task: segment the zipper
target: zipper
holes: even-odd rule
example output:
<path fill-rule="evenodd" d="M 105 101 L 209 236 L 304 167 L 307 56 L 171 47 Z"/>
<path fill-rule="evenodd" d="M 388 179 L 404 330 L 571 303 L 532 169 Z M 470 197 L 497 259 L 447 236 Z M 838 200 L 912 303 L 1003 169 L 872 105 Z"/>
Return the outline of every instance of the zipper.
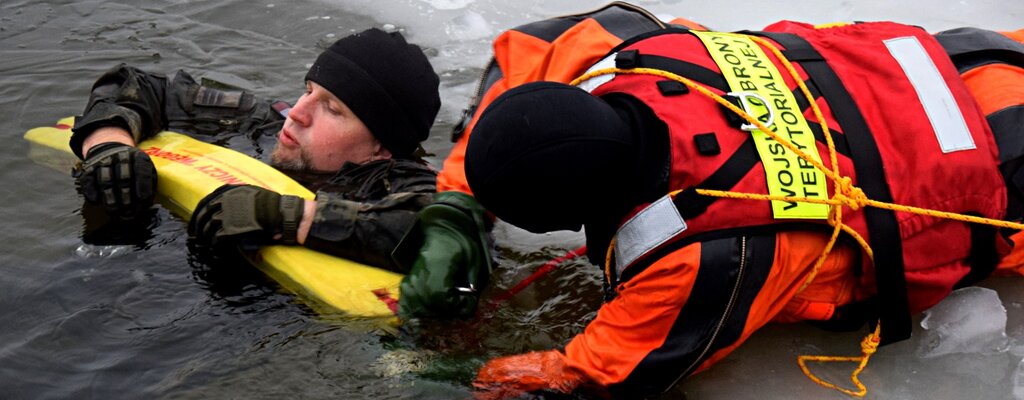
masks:
<path fill-rule="evenodd" d="M 484 84 L 487 79 L 488 75 L 496 61 L 494 57 L 491 57 L 480 76 L 477 83 L 474 93 L 473 103 L 472 108 L 476 108 L 479 104 L 480 100 L 484 93 Z"/>
<path fill-rule="evenodd" d="M 702 350 L 700 354 L 693 362 L 669 387 L 674 386 L 682 377 L 687 376 L 700 364 L 711 348 L 732 312 L 737 300 L 739 294 L 739 290 L 743 280 L 745 271 L 747 255 L 747 236 L 741 237 L 741 252 L 737 277 L 728 302 L 722 316 L 718 322 L 709 340 Z"/>
<path fill-rule="evenodd" d="M 473 97 L 470 102 L 469 106 L 464 109 L 458 123 L 452 128 L 450 137 L 452 143 L 457 142 L 464 133 L 473 117 L 485 91 L 484 85 L 496 60 L 492 57 L 483 70 L 477 82 Z"/>
<path fill-rule="evenodd" d="M 236 131 L 240 126 L 240 119 L 209 117 L 196 117 L 189 120 L 188 124 L 176 123 L 181 121 L 170 121 L 167 130 L 178 131 L 184 130 L 203 135 L 212 136 L 216 136 L 221 133 L 228 132 L 232 132 L 243 133 Z"/>

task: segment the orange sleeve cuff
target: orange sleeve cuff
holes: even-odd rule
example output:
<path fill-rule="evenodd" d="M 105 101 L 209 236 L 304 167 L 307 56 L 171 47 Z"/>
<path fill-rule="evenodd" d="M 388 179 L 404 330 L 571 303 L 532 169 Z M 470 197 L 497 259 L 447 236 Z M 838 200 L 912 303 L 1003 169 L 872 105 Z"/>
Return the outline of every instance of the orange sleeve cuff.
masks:
<path fill-rule="evenodd" d="M 546 390 L 562 393 L 570 393 L 586 380 L 584 376 L 574 369 L 568 366 L 565 355 L 555 349 L 550 351 L 534 352 L 498 358 L 490 361 L 481 368 L 473 384 L 476 390 L 475 397 L 479 399 L 499 399 L 514 398 L 530 392 Z"/>

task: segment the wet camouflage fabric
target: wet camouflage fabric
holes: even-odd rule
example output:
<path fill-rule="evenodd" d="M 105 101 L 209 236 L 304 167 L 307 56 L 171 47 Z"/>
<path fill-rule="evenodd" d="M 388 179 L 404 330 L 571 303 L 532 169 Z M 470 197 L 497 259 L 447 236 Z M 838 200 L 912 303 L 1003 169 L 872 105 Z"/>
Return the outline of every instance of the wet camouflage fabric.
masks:
<path fill-rule="evenodd" d="M 273 149 L 285 118 L 273 106 L 282 103 L 261 99 L 246 91 L 208 82 L 198 83 L 187 73 L 179 70 L 172 79 L 122 64 L 110 70 L 97 80 L 83 115 L 78 117 L 70 145 L 80 157 L 82 140 L 95 129 L 106 126 L 120 126 L 130 131 L 136 141 L 144 140 L 163 130 L 174 130 L 207 142 L 225 146 L 265 160 Z M 391 252 L 416 219 L 416 213 L 430 202 L 435 189 L 436 172 L 421 160 L 393 159 L 360 164 L 347 163 L 334 175 L 303 173 L 289 174 L 317 193 L 316 215 L 305 245 L 313 249 L 367 264 L 394 270 L 401 269 L 391 260 Z"/>

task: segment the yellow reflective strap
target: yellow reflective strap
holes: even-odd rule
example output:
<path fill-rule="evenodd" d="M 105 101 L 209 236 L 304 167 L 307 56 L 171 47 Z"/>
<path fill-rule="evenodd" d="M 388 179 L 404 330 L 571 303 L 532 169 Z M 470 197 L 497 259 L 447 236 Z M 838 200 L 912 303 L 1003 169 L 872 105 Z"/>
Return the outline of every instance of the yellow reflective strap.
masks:
<path fill-rule="evenodd" d="M 819 24 L 814 26 L 815 29 L 824 29 L 836 27 L 840 27 L 848 25 L 852 25 L 850 24 L 852 23 L 839 21 L 840 22 L 835 22 Z"/>
<path fill-rule="evenodd" d="M 818 172 L 835 184 L 835 191 L 832 198 L 821 196 L 809 197 L 697 189 L 698 194 L 722 198 L 761 200 L 784 203 L 790 201 L 819 205 L 831 210 L 826 221 L 835 228 L 831 237 L 808 277 L 798 291 L 802 291 L 814 278 L 836 242 L 840 231 L 845 232 L 856 240 L 870 260 L 874 263 L 873 251 L 865 239 L 855 230 L 843 222 L 843 208 L 848 207 L 853 211 L 866 207 L 871 207 L 972 223 L 985 224 L 1009 229 L 1024 230 L 1024 223 L 1006 221 L 882 202 L 868 198 L 861 189 L 853 185 L 851 178 L 840 174 L 834 144 L 829 135 L 825 136 L 832 168 L 824 167 L 813 142 L 802 149 L 794 143 L 787 141 L 778 133 L 778 127 L 770 127 L 769 119 L 774 120 L 763 106 L 765 102 L 750 101 L 764 96 L 742 96 L 742 109 L 700 84 L 671 72 L 643 67 L 624 69 L 614 67 L 602 68 L 596 66 L 569 84 L 576 86 L 598 77 L 633 74 L 655 76 L 679 82 L 688 88 L 710 99 L 740 116 L 750 125 L 767 130 L 766 136 L 776 138 L 774 143 L 795 154 L 814 166 Z M 863 397 L 868 390 L 860 381 L 858 376 L 866 366 L 871 355 L 875 353 L 880 341 L 880 323 L 874 332 L 862 341 L 862 355 L 857 357 L 803 356 L 798 357 L 799 366 L 813 381 L 855 397 Z M 814 376 L 807 367 L 807 361 L 851 361 L 860 363 L 850 377 L 858 391 L 843 388 Z M 780 61 L 808 99 L 813 98 L 793 66 L 775 46 L 761 38 L 747 37 L 770 50 Z M 606 274 L 611 284 L 611 268 L 616 240 L 613 236 L 607 251 L 605 264 Z M 816 103 L 811 100 L 810 107 L 825 133 L 830 131 Z M 670 198 L 677 196 L 683 189 L 677 189 L 669 194 Z M 762 53 L 761 58 L 751 64 L 766 63 Z M 727 47 L 720 47 L 719 51 L 727 51 Z M 738 64 L 736 68 L 745 68 L 743 64 Z M 758 106 L 764 114 L 758 114 Z M 778 72 L 772 67 L 776 77 Z"/>
<path fill-rule="evenodd" d="M 796 147 L 820 163 L 821 158 L 818 152 L 813 134 L 797 103 L 793 94 L 788 88 L 780 72 L 757 44 L 747 36 L 733 33 L 692 31 L 703 43 L 722 72 L 732 91 L 733 96 L 741 99 L 741 108 L 765 124 L 782 139 L 787 139 Z M 827 200 L 827 180 L 824 173 L 759 129 L 752 128 L 751 133 L 765 170 L 770 195 L 786 197 L 802 197 Z M 786 200 L 772 200 L 773 216 L 777 219 L 828 219 L 829 205 Z"/>

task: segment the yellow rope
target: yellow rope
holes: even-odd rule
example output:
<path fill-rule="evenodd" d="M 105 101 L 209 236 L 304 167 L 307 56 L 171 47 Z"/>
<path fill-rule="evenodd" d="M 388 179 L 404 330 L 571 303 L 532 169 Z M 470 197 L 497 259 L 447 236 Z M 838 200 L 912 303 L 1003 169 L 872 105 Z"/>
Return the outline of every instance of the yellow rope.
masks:
<path fill-rule="evenodd" d="M 880 325 L 876 325 L 874 332 L 865 337 L 861 342 L 862 356 L 817 356 L 801 355 L 796 358 L 801 369 L 809 379 L 822 386 L 839 391 L 854 397 L 862 397 L 866 395 L 868 391 L 866 387 L 859 379 L 859 374 L 865 369 L 870 358 L 876 351 L 880 341 Z M 818 377 L 810 371 L 806 364 L 807 361 L 828 362 L 858 362 L 858 366 L 851 374 L 851 380 L 858 390 L 856 391 L 841 387 Z"/>
<path fill-rule="evenodd" d="M 698 194 L 724 198 L 828 204 L 830 208 L 827 221 L 834 228 L 830 239 L 797 292 L 803 291 L 814 279 L 833 248 L 841 231 L 845 232 L 855 239 L 873 264 L 873 252 L 866 240 L 852 228 L 843 222 L 843 206 L 855 211 L 868 206 L 895 211 L 1014 229 L 1024 230 L 1024 224 L 877 201 L 867 197 L 861 189 L 853 185 L 850 177 L 842 176 L 839 170 L 838 158 L 831 132 L 817 103 L 795 68 L 775 45 L 761 38 L 749 37 L 771 51 L 787 70 L 809 103 L 811 110 L 819 122 L 826 141 L 831 169 L 812 157 L 731 102 L 689 79 L 667 71 L 648 68 L 635 68 L 629 69 L 607 68 L 589 72 L 573 80 L 570 84 L 576 86 L 582 82 L 595 77 L 610 74 L 634 74 L 658 76 L 680 82 L 690 89 L 711 99 L 739 116 L 816 168 L 834 183 L 833 197 L 823 199 L 794 196 L 784 196 L 701 189 L 695 190 Z M 805 373 L 810 379 L 823 386 L 835 389 L 853 396 L 862 397 L 867 393 L 867 388 L 857 378 L 878 346 L 880 334 L 880 323 L 862 342 L 863 356 L 857 357 L 799 356 L 798 362 Z M 859 361 L 860 365 L 850 377 L 861 391 L 853 392 L 817 378 L 804 366 L 804 360 L 824 361 Z M 612 253 L 611 244 L 606 259 L 606 273 L 610 273 Z M 669 195 L 675 197 L 681 190 L 676 190 Z"/>
<path fill-rule="evenodd" d="M 753 40 L 772 51 L 776 58 L 781 61 L 795 81 L 809 103 L 812 111 L 819 122 L 829 150 L 829 155 L 833 176 L 841 176 L 838 166 L 838 158 L 831 132 L 823 115 L 817 105 L 816 101 L 795 69 L 789 61 L 775 46 L 763 39 L 752 36 L 747 36 Z M 849 232 L 854 231 L 842 222 L 843 208 L 832 206 L 829 213 L 829 223 L 835 228 L 822 253 L 816 261 L 806 279 L 796 293 L 800 293 L 809 286 L 814 279 L 830 253 L 843 227 Z M 833 179 L 834 186 L 834 193 L 844 197 L 848 193 L 852 195 L 854 200 L 866 197 L 860 189 L 853 186 L 851 180 L 847 177 L 840 179 Z M 870 254 L 873 261 L 873 253 L 868 245 L 858 233 L 854 236 L 866 253 Z M 777 141 L 777 136 L 771 136 Z"/>
<path fill-rule="evenodd" d="M 607 281 L 609 285 L 613 284 L 611 270 L 611 262 L 613 254 L 614 246 L 617 238 L 613 236 L 609 244 L 608 248 L 606 252 L 605 267 L 605 276 Z"/>

